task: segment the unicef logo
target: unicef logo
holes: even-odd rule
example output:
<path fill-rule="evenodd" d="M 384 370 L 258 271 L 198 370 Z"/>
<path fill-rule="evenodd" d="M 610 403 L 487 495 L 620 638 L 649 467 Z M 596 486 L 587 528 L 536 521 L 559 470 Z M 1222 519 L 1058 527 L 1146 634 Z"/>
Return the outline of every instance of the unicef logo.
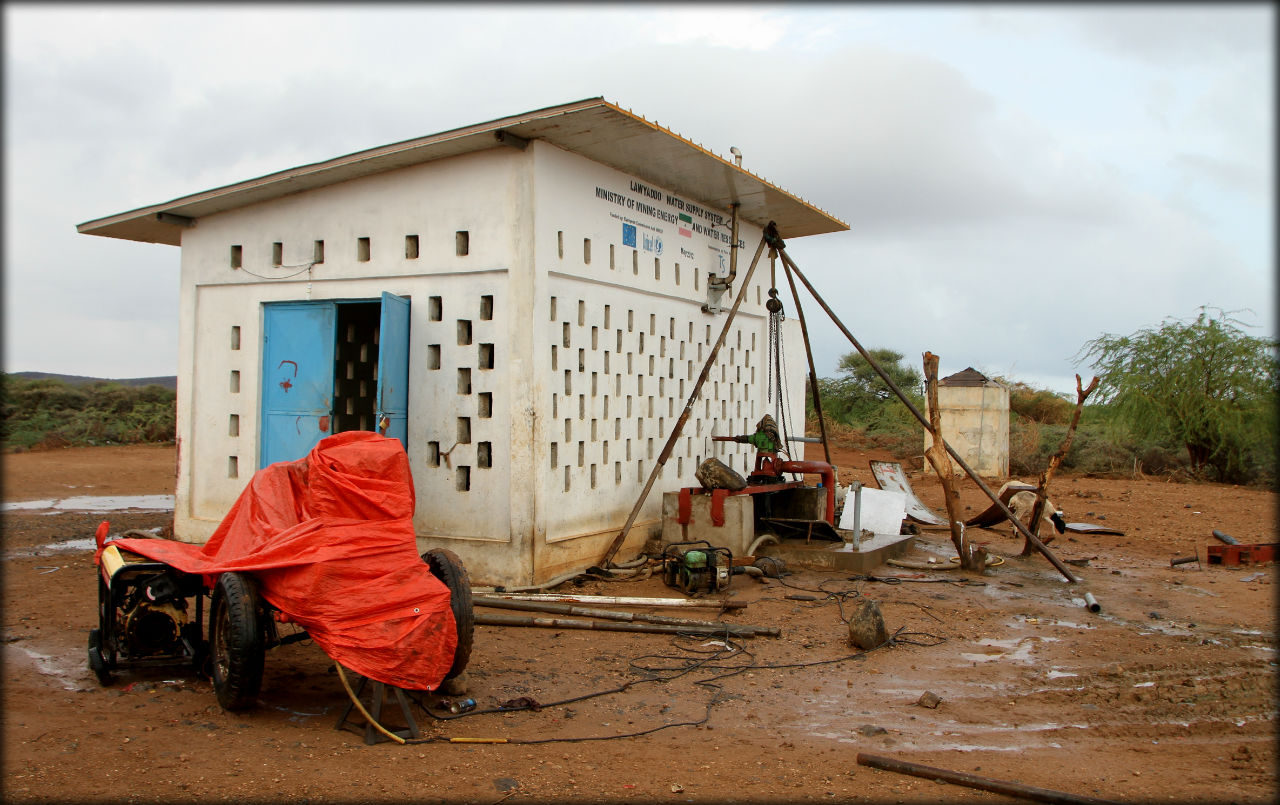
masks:
<path fill-rule="evenodd" d="M 661 256 L 663 252 L 663 244 L 662 240 L 660 236 L 654 236 L 654 251 L 656 255 Z"/>

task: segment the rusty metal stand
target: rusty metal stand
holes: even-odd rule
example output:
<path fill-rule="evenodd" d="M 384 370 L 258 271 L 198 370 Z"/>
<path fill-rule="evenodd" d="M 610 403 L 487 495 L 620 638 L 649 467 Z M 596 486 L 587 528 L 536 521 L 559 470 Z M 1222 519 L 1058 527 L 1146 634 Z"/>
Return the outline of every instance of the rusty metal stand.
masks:
<path fill-rule="evenodd" d="M 792 272 L 836 326 L 913 415 L 926 428 L 930 427 L 929 421 L 907 397 L 873 357 L 862 346 L 820 295 L 786 252 L 785 245 L 779 237 L 771 240 L 770 245 L 777 248 L 785 269 Z M 945 440 L 941 443 L 952 459 L 1007 518 L 1030 544 L 1037 550 L 1071 583 L 1078 583 L 1079 579 L 1027 528 L 1018 519 L 958 453 Z"/>
<path fill-rule="evenodd" d="M 784 271 L 792 296 L 801 330 L 809 371 L 809 380 L 814 402 L 815 413 L 818 423 L 825 462 L 834 466 L 831 457 L 829 443 L 821 401 L 820 392 L 807 323 L 792 274 L 784 262 Z M 776 249 L 772 249 L 770 254 L 771 260 L 776 253 Z"/>
<path fill-rule="evenodd" d="M 387 691 L 393 692 L 407 726 L 401 729 L 387 729 L 401 738 L 421 738 L 421 733 L 411 712 L 409 703 L 403 689 L 374 680 L 372 688 L 370 714 L 375 721 L 381 722 L 382 707 Z M 348 719 L 354 707 L 354 702 L 349 702 L 336 723 L 334 729 L 344 729 L 351 726 L 357 731 L 361 730 L 359 724 Z M 372 745 L 388 739 L 377 731 L 371 723 L 366 722 L 363 729 L 365 745 Z M 355 696 L 359 699 L 370 679 L 362 676 L 355 690 Z"/>

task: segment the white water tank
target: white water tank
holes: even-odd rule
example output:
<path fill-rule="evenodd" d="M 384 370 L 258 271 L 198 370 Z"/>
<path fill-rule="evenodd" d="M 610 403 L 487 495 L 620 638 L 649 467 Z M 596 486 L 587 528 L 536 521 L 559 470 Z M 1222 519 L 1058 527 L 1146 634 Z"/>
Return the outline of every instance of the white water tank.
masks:
<path fill-rule="evenodd" d="M 985 478 L 1004 479 L 1008 477 L 1009 457 L 1009 392 L 1007 388 L 969 367 L 938 381 L 938 396 L 943 439 L 955 450 L 974 471 Z M 932 445 L 932 435 L 926 430 L 924 434 L 925 451 Z M 926 474 L 934 471 L 926 459 L 923 467 Z M 962 470 L 952 461 L 955 474 L 963 474 Z"/>

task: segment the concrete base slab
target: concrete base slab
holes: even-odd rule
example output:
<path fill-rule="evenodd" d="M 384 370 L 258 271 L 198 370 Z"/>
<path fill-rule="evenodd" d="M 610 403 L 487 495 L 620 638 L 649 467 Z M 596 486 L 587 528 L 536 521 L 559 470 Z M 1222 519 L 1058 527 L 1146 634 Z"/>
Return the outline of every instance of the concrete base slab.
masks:
<path fill-rule="evenodd" d="M 850 543 L 841 543 L 826 541 L 811 541 L 807 543 L 802 539 L 787 539 L 776 545 L 769 545 L 757 551 L 757 556 L 775 556 L 785 561 L 789 567 L 844 570 L 860 573 L 864 573 L 881 565 L 888 559 L 901 556 L 911 548 L 914 536 L 905 534 L 877 534 L 873 537 L 864 537 L 855 551 Z"/>

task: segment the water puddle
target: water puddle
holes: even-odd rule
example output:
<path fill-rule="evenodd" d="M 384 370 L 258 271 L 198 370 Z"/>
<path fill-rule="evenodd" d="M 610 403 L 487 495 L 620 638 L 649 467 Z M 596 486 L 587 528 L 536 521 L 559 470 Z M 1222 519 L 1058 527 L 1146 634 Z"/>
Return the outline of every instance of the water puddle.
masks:
<path fill-rule="evenodd" d="M 72 539 L 61 542 L 52 543 L 42 546 L 40 550 L 68 551 L 85 550 L 96 550 L 96 541 L 94 537 Z"/>
<path fill-rule="evenodd" d="M 11 550 L 0 556 L 0 560 L 5 560 L 22 557 L 42 556 L 49 552 L 92 551 L 96 549 L 96 538 L 91 536 L 64 540 L 35 547 Z M 142 530 L 145 534 L 158 535 L 162 529 L 158 526 L 148 529 Z M 37 568 L 49 572 L 53 572 L 48 568 Z M 112 534 L 113 539 L 120 534 Z"/>
<path fill-rule="evenodd" d="M 174 507 L 174 495 L 135 495 L 133 496 L 75 496 L 64 498 L 14 502 L 6 502 L 0 505 L 0 512 L 20 511 L 44 514 L 54 514 L 70 512 L 103 513 L 128 510 L 143 511 L 172 511 Z"/>
<path fill-rule="evenodd" d="M 1049 625 L 1053 625 L 1082 630 L 1092 630 L 1097 628 L 1096 626 L 1089 624 L 1085 624 L 1069 621 L 1061 620 L 1049 621 Z"/>
<path fill-rule="evenodd" d="M 999 640 L 995 639 L 984 639 L 977 641 L 977 645 L 988 647 L 987 651 L 979 652 L 959 653 L 963 659 L 973 662 L 986 662 L 998 659 L 1005 659 L 1020 662 L 1028 662 L 1036 642 L 1057 642 L 1058 638 L 1046 637 L 1032 637 Z"/>
<path fill-rule="evenodd" d="M 1029 625 L 1034 626 L 1059 626 L 1082 630 L 1094 630 L 1097 626 L 1049 617 L 1041 617 L 1022 615 L 1017 615 L 1009 622 L 1009 626 L 1018 627 Z M 1079 599 L 1082 604 L 1084 599 Z"/>
<path fill-rule="evenodd" d="M 986 695 L 993 693 L 1003 693 L 1013 691 L 1016 687 L 995 681 L 953 679 L 947 678 L 947 687 L 953 697 L 962 694 Z M 899 698 L 905 703 L 914 702 L 925 691 L 939 685 L 939 680 L 935 678 L 930 680 L 921 680 L 916 684 L 908 686 L 882 687 L 878 685 L 874 686 L 875 695 L 886 698 Z M 908 680 L 894 680 L 900 683 Z"/>
<path fill-rule="evenodd" d="M 908 749 L 925 749 L 939 751 L 950 751 L 971 752 L 978 751 L 1013 752 L 1025 750 L 1026 746 L 995 746 L 974 744 L 942 743 L 937 744 L 919 745 L 910 741 L 905 741 L 902 746 Z"/>
<path fill-rule="evenodd" d="M 1193 634 L 1189 629 L 1173 625 L 1151 624 L 1147 626 L 1147 631 L 1141 631 L 1137 633 L 1141 636 L 1146 636 L 1156 634 L 1164 636 L 1187 636 Z"/>
<path fill-rule="evenodd" d="M 8 645 L 5 650 L 20 651 L 31 660 L 40 674 L 56 680 L 66 691 L 80 691 L 86 689 L 82 683 L 82 676 L 88 673 L 87 666 L 81 666 L 69 667 L 64 660 L 41 653 L 27 647 Z"/>

